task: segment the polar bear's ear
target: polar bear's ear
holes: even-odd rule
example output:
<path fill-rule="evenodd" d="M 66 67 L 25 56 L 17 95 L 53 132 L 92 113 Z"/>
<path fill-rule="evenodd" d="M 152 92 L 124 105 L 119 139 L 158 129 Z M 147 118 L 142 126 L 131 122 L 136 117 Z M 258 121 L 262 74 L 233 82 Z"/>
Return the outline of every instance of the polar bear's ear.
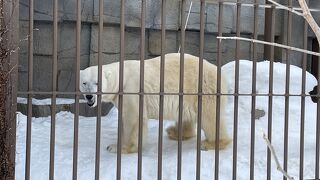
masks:
<path fill-rule="evenodd" d="M 109 79 L 112 73 L 111 72 L 111 71 L 104 70 L 103 72 L 106 79 Z"/>

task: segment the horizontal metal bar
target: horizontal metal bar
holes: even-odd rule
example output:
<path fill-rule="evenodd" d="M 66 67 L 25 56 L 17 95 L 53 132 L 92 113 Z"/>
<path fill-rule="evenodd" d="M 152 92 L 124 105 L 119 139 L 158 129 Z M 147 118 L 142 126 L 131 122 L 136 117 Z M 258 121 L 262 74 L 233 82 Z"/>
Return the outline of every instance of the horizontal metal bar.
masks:
<path fill-rule="evenodd" d="M 296 94 L 278 94 L 274 93 L 272 94 L 264 93 L 258 94 L 238 93 L 182 93 L 176 92 L 178 93 L 165 92 L 149 93 L 143 92 L 145 93 L 137 92 L 138 93 L 132 92 L 120 92 L 122 93 L 116 92 L 103 92 L 99 93 L 97 92 L 93 92 L 89 94 L 106 95 L 110 94 L 119 95 L 204 95 L 202 96 L 211 95 L 217 95 L 222 96 L 220 95 L 231 96 L 281 96 L 286 97 L 284 96 L 299 97 L 320 97 L 320 95 Z M 35 95 L 50 95 L 54 93 L 52 92 L 38 91 L 33 91 L 27 92 L 18 92 L 18 95 L 26 95 L 30 94 Z M 76 95 L 74 94 L 83 95 L 88 93 L 82 92 L 56 92 L 57 95 Z"/>

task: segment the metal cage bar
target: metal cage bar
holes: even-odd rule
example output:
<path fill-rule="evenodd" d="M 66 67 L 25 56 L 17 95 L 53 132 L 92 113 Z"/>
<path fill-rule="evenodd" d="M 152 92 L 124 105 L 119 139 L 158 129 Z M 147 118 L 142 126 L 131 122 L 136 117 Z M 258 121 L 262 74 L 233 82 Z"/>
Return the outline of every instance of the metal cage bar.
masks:
<path fill-rule="evenodd" d="M 58 48 L 58 2 L 59 1 L 55 0 L 53 2 L 53 52 L 52 73 L 52 89 L 53 95 L 52 93 L 51 108 L 51 122 L 50 143 L 50 158 L 49 175 L 49 179 L 52 180 L 54 179 L 54 164 L 55 144 L 55 131 L 56 111 L 56 101 L 57 81 L 57 62 L 58 52 L 57 54 Z"/>
<path fill-rule="evenodd" d="M 201 165 L 200 167 L 201 161 L 201 136 L 202 116 L 202 95 L 201 95 L 203 92 L 203 69 L 204 49 L 204 35 L 205 7 L 205 0 L 201 0 L 200 3 L 200 38 L 199 57 L 199 62 L 198 82 L 198 94 L 199 92 L 198 99 L 198 105 L 197 124 L 197 152 L 196 154 L 198 166 L 197 164 L 197 175 L 196 173 L 197 179 L 200 179 L 200 171 Z"/>
<path fill-rule="evenodd" d="M 270 60 L 269 58 L 270 63 L 269 70 L 269 89 L 268 94 L 269 92 L 268 103 L 268 138 L 271 143 L 272 141 L 272 113 L 273 93 L 273 73 L 274 53 L 274 48 L 275 47 L 271 46 L 268 53 Z M 275 32 L 275 8 L 271 8 L 271 24 L 270 29 L 271 27 L 271 33 L 270 31 L 271 38 L 270 42 L 274 42 Z M 267 179 L 270 180 L 271 178 L 271 152 L 268 148 L 267 153 Z"/>
<path fill-rule="evenodd" d="M 222 53 L 222 41 L 218 41 L 217 49 L 218 53 L 217 58 L 217 86 L 216 105 L 216 134 L 215 145 L 216 149 L 219 149 L 220 129 L 220 119 L 221 115 L 220 111 L 221 107 L 221 79 Z M 221 36 L 222 36 L 223 21 L 223 7 L 224 7 L 222 2 L 219 2 L 219 6 L 218 25 L 218 35 Z M 219 178 L 219 159 L 220 159 L 219 155 L 220 155 L 219 151 L 215 151 L 215 155 L 214 176 L 215 178 L 213 179 L 218 180 Z"/>
<path fill-rule="evenodd" d="M 252 71 L 252 85 L 251 90 L 252 88 L 252 94 L 254 94 L 251 98 L 251 127 L 250 142 L 251 140 L 250 147 L 250 180 L 254 180 L 254 172 L 255 148 L 255 134 L 256 134 L 255 130 L 256 126 L 255 124 L 255 120 L 256 112 L 255 114 L 256 102 L 256 84 L 257 64 L 257 45 L 254 43 L 251 44 L 253 52 L 252 63 L 253 64 Z M 254 17 L 253 34 L 253 38 L 256 39 L 258 38 L 258 11 L 259 5 L 257 1 L 258 0 L 255 0 L 254 9 Z"/>
<path fill-rule="evenodd" d="M 240 54 L 239 56 L 240 41 L 238 40 L 236 40 L 236 44 L 235 63 L 235 77 L 234 104 L 234 118 L 233 145 L 233 165 L 232 179 L 235 180 L 237 177 L 237 148 L 238 128 L 238 116 L 239 96 L 239 64 Z M 236 19 L 236 36 L 239 37 L 240 37 L 240 23 L 241 7 L 240 0 L 237 0 L 237 4 L 236 11 L 237 12 Z"/>
<path fill-rule="evenodd" d="M 120 49 L 119 70 L 119 86 L 118 107 L 118 122 L 117 151 L 117 166 L 116 179 L 119 180 L 121 179 L 121 163 L 122 155 L 121 157 L 122 149 L 122 141 L 123 121 L 123 101 L 124 97 L 123 96 L 123 91 L 124 69 L 125 49 L 124 42 L 125 44 L 125 0 L 121 0 L 120 15 L 121 13 L 120 22 Z"/>
<path fill-rule="evenodd" d="M 291 51 L 290 50 L 286 50 L 285 54 L 286 60 L 286 68 L 285 87 L 285 101 L 284 128 L 284 153 L 283 168 L 287 173 L 288 163 L 288 146 L 289 122 L 289 107 L 290 87 L 290 57 L 289 59 Z M 292 29 L 291 31 L 292 23 L 292 14 L 289 10 L 287 13 L 287 25 L 286 23 L 287 29 L 287 38 L 286 36 L 287 41 L 286 45 L 290 46 L 291 45 L 291 41 Z M 288 0 L 288 6 L 289 8 L 292 7 L 292 0 Z M 283 179 L 285 180 L 286 178 L 284 175 Z"/>
<path fill-rule="evenodd" d="M 101 94 L 97 94 L 97 110 L 96 129 L 96 140 L 95 169 L 95 180 L 99 180 L 100 174 L 100 156 L 101 136 L 101 118 L 102 104 L 101 100 L 102 98 Z M 98 27 L 99 25 L 98 36 L 98 87 L 97 92 L 100 93 L 102 92 L 102 49 L 103 25 L 103 21 L 104 13 L 103 15 L 104 2 L 103 0 L 99 0 L 99 20 Z"/>
<path fill-rule="evenodd" d="M 317 90 L 317 114 L 316 131 L 316 150 L 315 155 L 316 159 L 315 164 L 315 179 L 319 179 L 320 177 L 319 173 L 320 169 L 320 97 L 319 99 L 320 93 L 320 62 L 319 64 L 320 57 L 316 57 L 314 58 L 318 60 L 317 66 L 318 65 L 317 69 L 318 75 L 317 79 L 318 83 Z M 319 51 L 320 47 L 320 43 L 318 41 L 318 44 L 319 48 L 317 48 Z"/>
<path fill-rule="evenodd" d="M 77 179 L 79 177 L 77 176 L 78 168 L 77 170 L 78 164 L 78 150 L 79 130 L 79 104 L 80 92 L 79 88 L 80 82 L 80 60 L 81 56 L 80 52 L 81 48 L 80 44 L 81 30 L 81 0 L 77 0 L 77 11 L 76 30 L 76 70 L 75 75 L 76 73 L 75 84 L 75 93 L 76 91 L 75 98 L 75 105 L 74 124 L 74 133 L 73 152 L 73 179 Z"/>
<path fill-rule="evenodd" d="M 54 94 L 50 91 L 51 92 L 45 91 L 39 91 L 21 92 L 22 91 L 18 92 L 18 95 L 26 95 L 30 94 L 37 95 L 51 95 Z M 152 93 L 146 92 L 145 91 L 144 95 L 159 95 L 157 96 L 164 95 L 182 95 L 178 92 L 166 92 L 162 93 L 156 92 L 157 93 L 150 92 Z M 267 96 L 270 94 L 266 93 L 251 94 L 245 93 L 238 93 L 238 96 L 253 96 L 251 95 L 258 96 Z M 63 92 L 61 91 L 56 93 L 58 95 L 73 95 L 77 94 L 82 95 L 86 93 L 81 92 L 75 93 L 77 92 Z M 217 95 L 217 93 L 185 93 L 184 91 L 183 95 L 201 95 L 206 96 L 213 95 Z M 127 95 L 138 95 L 142 93 L 140 93 L 128 92 L 124 92 L 120 94 Z M 95 92 L 96 93 L 92 92 L 91 94 L 117 94 L 119 93 L 111 92 L 103 92 L 99 93 Z M 284 96 L 284 94 L 282 93 L 273 93 L 272 95 L 275 97 Z M 298 94 L 290 94 L 290 96 L 295 97 L 300 97 L 304 95 L 300 93 Z M 221 95 L 231 96 L 235 95 L 232 93 L 221 93 Z M 309 97 L 317 97 L 317 95 L 311 95 L 307 94 L 304 96 Z"/>
<path fill-rule="evenodd" d="M 187 1 L 183 0 L 181 2 L 181 15 L 180 13 L 181 19 L 181 35 L 180 54 L 180 63 L 179 82 L 179 93 L 183 94 L 184 88 L 184 62 L 185 42 L 185 30 L 186 22 L 184 14 L 184 11 L 186 6 L 186 2 Z M 178 128 L 178 147 L 177 154 L 178 152 L 177 161 L 177 180 L 181 180 L 182 166 L 182 131 L 183 123 L 182 125 L 183 113 L 183 103 L 184 97 L 183 95 L 179 95 L 179 99 Z"/>
<path fill-rule="evenodd" d="M 142 179 L 142 158 L 143 140 L 143 136 L 144 118 L 144 70 L 145 50 L 145 22 L 146 0 L 142 0 L 141 3 L 141 19 L 140 26 L 141 30 L 140 45 L 140 81 L 139 94 L 140 92 L 139 99 L 139 123 L 138 142 L 138 158 L 137 179 L 140 180 Z"/>
<path fill-rule="evenodd" d="M 164 94 L 163 96 L 164 90 L 164 78 L 165 58 L 166 30 L 166 0 L 162 0 L 161 11 L 161 51 L 160 70 L 160 83 L 159 102 L 159 124 L 158 143 L 158 175 L 157 179 L 160 180 L 162 179 L 162 156 L 163 136 L 163 118 Z"/>
<path fill-rule="evenodd" d="M 301 116 L 300 135 L 300 151 L 299 178 L 302 179 L 303 179 L 304 173 L 304 146 L 305 118 L 305 100 L 306 90 L 305 92 L 306 85 L 307 59 L 307 54 L 303 54 L 302 67 L 302 79 L 301 94 L 302 92 L 301 101 Z M 307 48 L 308 44 L 308 24 L 306 20 L 304 20 L 304 24 L 303 43 L 303 48 L 305 49 L 309 49 Z M 306 0 L 306 3 L 310 2 L 308 1 L 310 0 Z"/>
<path fill-rule="evenodd" d="M 31 0 L 29 2 L 29 28 L 28 49 L 28 91 L 32 91 L 33 87 L 33 43 L 34 37 L 33 33 L 34 25 L 34 2 L 35 1 Z M 28 104 L 27 125 L 26 146 L 26 152 L 25 173 L 25 179 L 28 180 L 30 179 L 30 171 L 31 151 L 31 138 L 32 118 L 32 100 L 33 94 L 31 93 L 29 94 L 28 95 Z"/>

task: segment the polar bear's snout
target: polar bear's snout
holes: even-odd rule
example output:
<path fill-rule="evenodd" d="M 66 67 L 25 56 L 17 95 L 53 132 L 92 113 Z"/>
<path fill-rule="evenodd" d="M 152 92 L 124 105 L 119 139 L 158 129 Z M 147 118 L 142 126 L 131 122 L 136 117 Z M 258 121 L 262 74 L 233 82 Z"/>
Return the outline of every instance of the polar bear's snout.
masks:
<path fill-rule="evenodd" d="M 95 107 L 96 103 L 95 102 L 95 97 L 92 95 L 84 95 L 88 105 L 91 107 Z"/>
<path fill-rule="evenodd" d="M 85 96 L 87 100 L 92 100 L 93 96 L 91 95 L 87 95 Z"/>

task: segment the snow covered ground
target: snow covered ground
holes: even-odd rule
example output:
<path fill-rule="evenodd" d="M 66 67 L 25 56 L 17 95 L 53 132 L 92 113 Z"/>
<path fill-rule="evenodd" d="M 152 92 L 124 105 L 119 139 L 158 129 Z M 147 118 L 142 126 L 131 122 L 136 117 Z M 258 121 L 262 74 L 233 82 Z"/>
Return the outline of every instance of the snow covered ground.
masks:
<path fill-rule="evenodd" d="M 55 163 L 55 179 L 60 180 L 71 179 L 72 173 L 73 131 L 73 114 L 69 112 L 59 112 L 56 116 L 56 140 Z M 33 118 L 32 129 L 31 175 L 32 180 L 48 179 L 49 167 L 50 116 L 41 118 Z M 80 117 L 79 142 L 78 177 L 82 180 L 94 179 L 95 147 L 95 132 L 96 118 Z M 239 101 L 238 155 L 237 168 L 237 179 L 246 180 L 249 176 L 250 130 L 251 112 L 251 96 L 240 96 Z M 116 173 L 116 154 L 108 153 L 105 148 L 109 144 L 116 143 L 117 133 L 117 110 L 113 109 L 108 115 L 102 118 L 101 164 L 100 175 L 101 179 L 115 179 Z M 297 178 L 299 174 L 300 121 L 301 97 L 290 97 L 289 116 L 289 150 L 288 173 Z M 304 178 L 314 178 L 315 170 L 316 106 L 307 96 L 305 111 L 305 141 Z M 149 139 L 143 152 L 143 179 L 156 179 L 157 173 L 157 145 L 158 121 L 151 120 L 149 124 Z M 284 97 L 275 96 L 273 100 L 273 109 L 272 113 L 273 127 L 272 141 L 281 163 L 283 158 L 284 118 Z M 262 138 L 261 129 L 267 130 L 267 115 L 256 120 L 255 172 L 255 179 L 266 179 L 266 158 L 267 148 Z M 17 112 L 17 141 L 16 164 L 16 180 L 24 179 L 26 124 L 26 116 Z M 168 139 L 164 132 L 163 153 L 163 179 L 167 180 L 176 179 L 177 153 L 177 142 Z M 183 142 L 183 151 L 182 180 L 195 179 L 196 159 L 196 138 L 191 139 Z M 220 152 L 220 170 L 219 175 L 220 179 L 231 179 L 232 173 L 232 144 Z M 122 154 L 122 179 L 127 180 L 136 179 L 137 161 L 137 154 Z M 201 152 L 201 180 L 213 180 L 214 168 L 214 150 Z M 243 60 L 240 64 L 240 93 L 251 93 L 252 62 Z M 268 93 L 268 74 L 269 62 L 258 62 L 257 89 L 258 93 Z M 284 93 L 285 85 L 285 64 L 274 63 L 274 93 Z M 291 94 L 301 94 L 301 69 L 291 65 L 290 90 Z M 233 97 L 230 95 L 227 107 L 226 118 L 229 135 L 233 135 Z M 234 76 L 234 62 L 224 65 L 222 71 L 226 74 L 229 85 L 229 92 L 233 92 Z M 258 95 L 256 108 L 268 112 L 268 97 Z M 316 84 L 316 80 L 312 75 L 307 74 L 306 92 L 310 91 Z M 281 179 L 282 175 L 277 171 L 274 161 L 272 161 L 272 179 Z M 168 127 L 172 122 L 165 121 L 163 126 Z"/>

